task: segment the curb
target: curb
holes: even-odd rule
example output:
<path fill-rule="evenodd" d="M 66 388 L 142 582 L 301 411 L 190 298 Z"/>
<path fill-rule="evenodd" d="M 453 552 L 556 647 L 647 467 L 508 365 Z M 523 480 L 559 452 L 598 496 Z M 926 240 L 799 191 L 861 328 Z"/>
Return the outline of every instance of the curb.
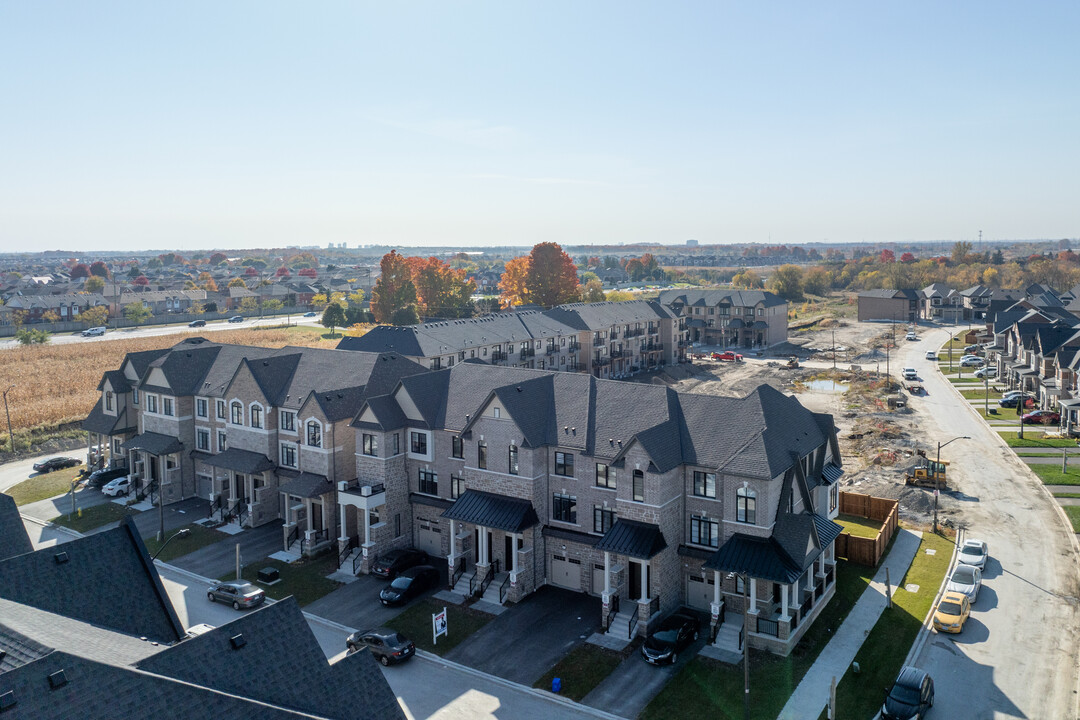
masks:
<path fill-rule="evenodd" d="M 68 534 L 77 539 L 87 536 L 75 530 L 33 517 L 20 513 L 20 517 L 25 521 L 43 527 L 59 531 Z"/>
<path fill-rule="evenodd" d="M 931 622 L 934 612 L 947 584 L 950 573 L 955 564 L 958 550 L 963 541 L 962 537 L 964 533 L 964 529 L 958 529 L 957 538 L 953 545 L 953 551 L 947 571 L 939 587 L 929 610 L 923 621 L 919 634 L 904 660 L 904 665 L 912 665 L 920 655 L 931 632 Z"/>
<path fill-rule="evenodd" d="M 589 714 L 602 720 L 626 720 L 619 716 L 575 702 L 564 697 L 541 689 L 533 688 L 483 672 L 473 668 L 448 660 L 422 649 L 416 649 L 416 656 L 431 662 L 439 663 L 445 666 L 465 673 L 503 686 L 509 689 L 530 694 L 540 699 L 561 704 L 569 709 Z"/>

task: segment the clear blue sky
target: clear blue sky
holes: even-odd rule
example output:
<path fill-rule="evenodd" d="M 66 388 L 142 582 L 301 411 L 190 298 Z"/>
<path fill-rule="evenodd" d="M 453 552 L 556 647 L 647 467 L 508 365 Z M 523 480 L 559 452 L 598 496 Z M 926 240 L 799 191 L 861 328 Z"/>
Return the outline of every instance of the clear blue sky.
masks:
<path fill-rule="evenodd" d="M 331 242 L 460 245 L 609 242 L 780 242 L 975 239 L 1078 237 L 1078 196 L 1080 92 L 1076 40 L 1080 3 L 794 2 L 324 2 L 113 2 L 0 0 L 0 250 L 258 247 Z"/>

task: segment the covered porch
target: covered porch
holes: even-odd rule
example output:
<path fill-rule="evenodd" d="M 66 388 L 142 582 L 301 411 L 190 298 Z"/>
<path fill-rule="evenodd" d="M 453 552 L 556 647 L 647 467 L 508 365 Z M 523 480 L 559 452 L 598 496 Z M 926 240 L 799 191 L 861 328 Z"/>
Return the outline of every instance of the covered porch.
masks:
<path fill-rule="evenodd" d="M 535 544 L 534 528 L 539 525 L 539 518 L 529 500 L 469 489 L 440 515 L 450 521 L 450 551 L 447 558 L 451 588 L 469 598 L 477 593 L 485 600 L 501 605 L 508 600 L 516 602 L 536 588 L 532 558 Z M 472 552 L 465 550 L 471 538 Z"/>
<path fill-rule="evenodd" d="M 135 436 L 120 445 L 120 449 L 126 455 L 131 481 L 131 489 L 140 501 L 148 496 L 156 503 L 162 499 L 167 504 L 183 499 L 180 476 L 181 472 L 177 455 L 183 450 L 183 445 L 177 438 L 159 433 L 147 432 Z"/>
<path fill-rule="evenodd" d="M 116 415 L 111 415 L 102 411 L 100 400 L 92 412 L 82 423 L 82 428 L 87 434 L 87 451 L 86 464 L 90 471 L 104 468 L 117 469 L 129 467 L 129 457 L 122 449 L 123 444 L 135 434 L 137 428 L 128 424 L 126 409 L 122 410 Z"/>
<path fill-rule="evenodd" d="M 347 568 L 353 574 L 363 573 L 367 574 L 376 558 L 375 553 L 376 542 L 372 538 L 372 532 L 385 526 L 386 493 L 384 484 L 357 479 L 351 482 L 342 481 L 338 483 L 338 504 L 340 511 L 339 535 L 337 539 L 339 568 Z"/>
<path fill-rule="evenodd" d="M 628 640 L 639 634 L 646 634 L 652 617 L 659 612 L 660 604 L 659 582 L 653 582 L 654 558 L 668 546 L 657 525 L 619 518 L 593 548 L 603 553 L 604 561 L 602 601 L 602 625 L 608 634 L 617 635 Z"/>
<path fill-rule="evenodd" d="M 312 556 L 332 544 L 332 535 L 330 526 L 334 487 L 325 476 L 303 472 L 278 471 L 280 483 L 278 490 L 285 522 L 282 528 L 284 551 L 302 556 Z"/>
<path fill-rule="evenodd" d="M 1062 433 L 1070 437 L 1074 437 L 1080 434 L 1080 398 L 1070 398 L 1059 401 L 1059 409 L 1061 418 L 1060 423 Z"/>
<path fill-rule="evenodd" d="M 271 490 L 269 476 L 275 464 L 263 454 L 236 448 L 230 448 L 216 455 L 199 454 L 197 458 L 210 468 L 210 477 L 209 499 L 211 503 L 211 516 L 218 514 L 222 522 L 234 522 L 241 527 L 255 527 L 278 517 L 277 493 Z"/>

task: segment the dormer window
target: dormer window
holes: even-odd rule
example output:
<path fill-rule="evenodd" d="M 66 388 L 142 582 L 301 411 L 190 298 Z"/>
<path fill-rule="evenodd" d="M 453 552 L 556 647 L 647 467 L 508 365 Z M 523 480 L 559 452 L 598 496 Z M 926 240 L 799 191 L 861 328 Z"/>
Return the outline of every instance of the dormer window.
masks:
<path fill-rule="evenodd" d="M 109 411 L 114 411 L 114 393 L 111 391 L 106 391 L 105 396 L 105 409 Z"/>
<path fill-rule="evenodd" d="M 313 447 L 322 447 L 321 437 L 322 435 L 322 428 L 319 422 L 315 420 L 310 420 L 307 424 L 307 445 Z"/>

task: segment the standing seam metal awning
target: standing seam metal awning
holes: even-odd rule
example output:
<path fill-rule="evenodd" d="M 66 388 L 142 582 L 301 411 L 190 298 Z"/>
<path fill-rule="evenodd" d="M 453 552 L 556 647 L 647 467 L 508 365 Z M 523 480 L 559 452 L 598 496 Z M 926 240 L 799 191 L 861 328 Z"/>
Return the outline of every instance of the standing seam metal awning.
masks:
<path fill-rule="evenodd" d="M 219 454 L 206 457 L 203 461 L 211 466 L 218 467 L 246 474 L 255 474 L 267 471 L 274 467 L 274 463 L 264 455 L 255 452 L 234 448 L 229 448 Z"/>
<path fill-rule="evenodd" d="M 613 526 L 594 547 L 598 550 L 606 551 L 638 559 L 648 560 L 667 547 L 667 543 L 657 525 L 625 519 L 617 519 Z"/>
<path fill-rule="evenodd" d="M 740 534 L 735 534 L 703 564 L 703 568 L 746 575 L 750 577 L 788 584 L 795 582 L 802 574 L 802 569 L 790 558 L 773 538 L 762 538 Z"/>
<path fill-rule="evenodd" d="M 538 517 L 531 503 L 527 500 L 470 489 L 465 491 L 452 506 L 447 509 L 440 515 L 445 518 L 513 533 L 519 533 L 540 523 Z"/>
<path fill-rule="evenodd" d="M 155 455 L 165 455 L 181 451 L 184 447 L 177 438 L 167 435 L 150 432 L 145 432 L 127 440 L 121 447 L 122 451 L 139 450 Z"/>

